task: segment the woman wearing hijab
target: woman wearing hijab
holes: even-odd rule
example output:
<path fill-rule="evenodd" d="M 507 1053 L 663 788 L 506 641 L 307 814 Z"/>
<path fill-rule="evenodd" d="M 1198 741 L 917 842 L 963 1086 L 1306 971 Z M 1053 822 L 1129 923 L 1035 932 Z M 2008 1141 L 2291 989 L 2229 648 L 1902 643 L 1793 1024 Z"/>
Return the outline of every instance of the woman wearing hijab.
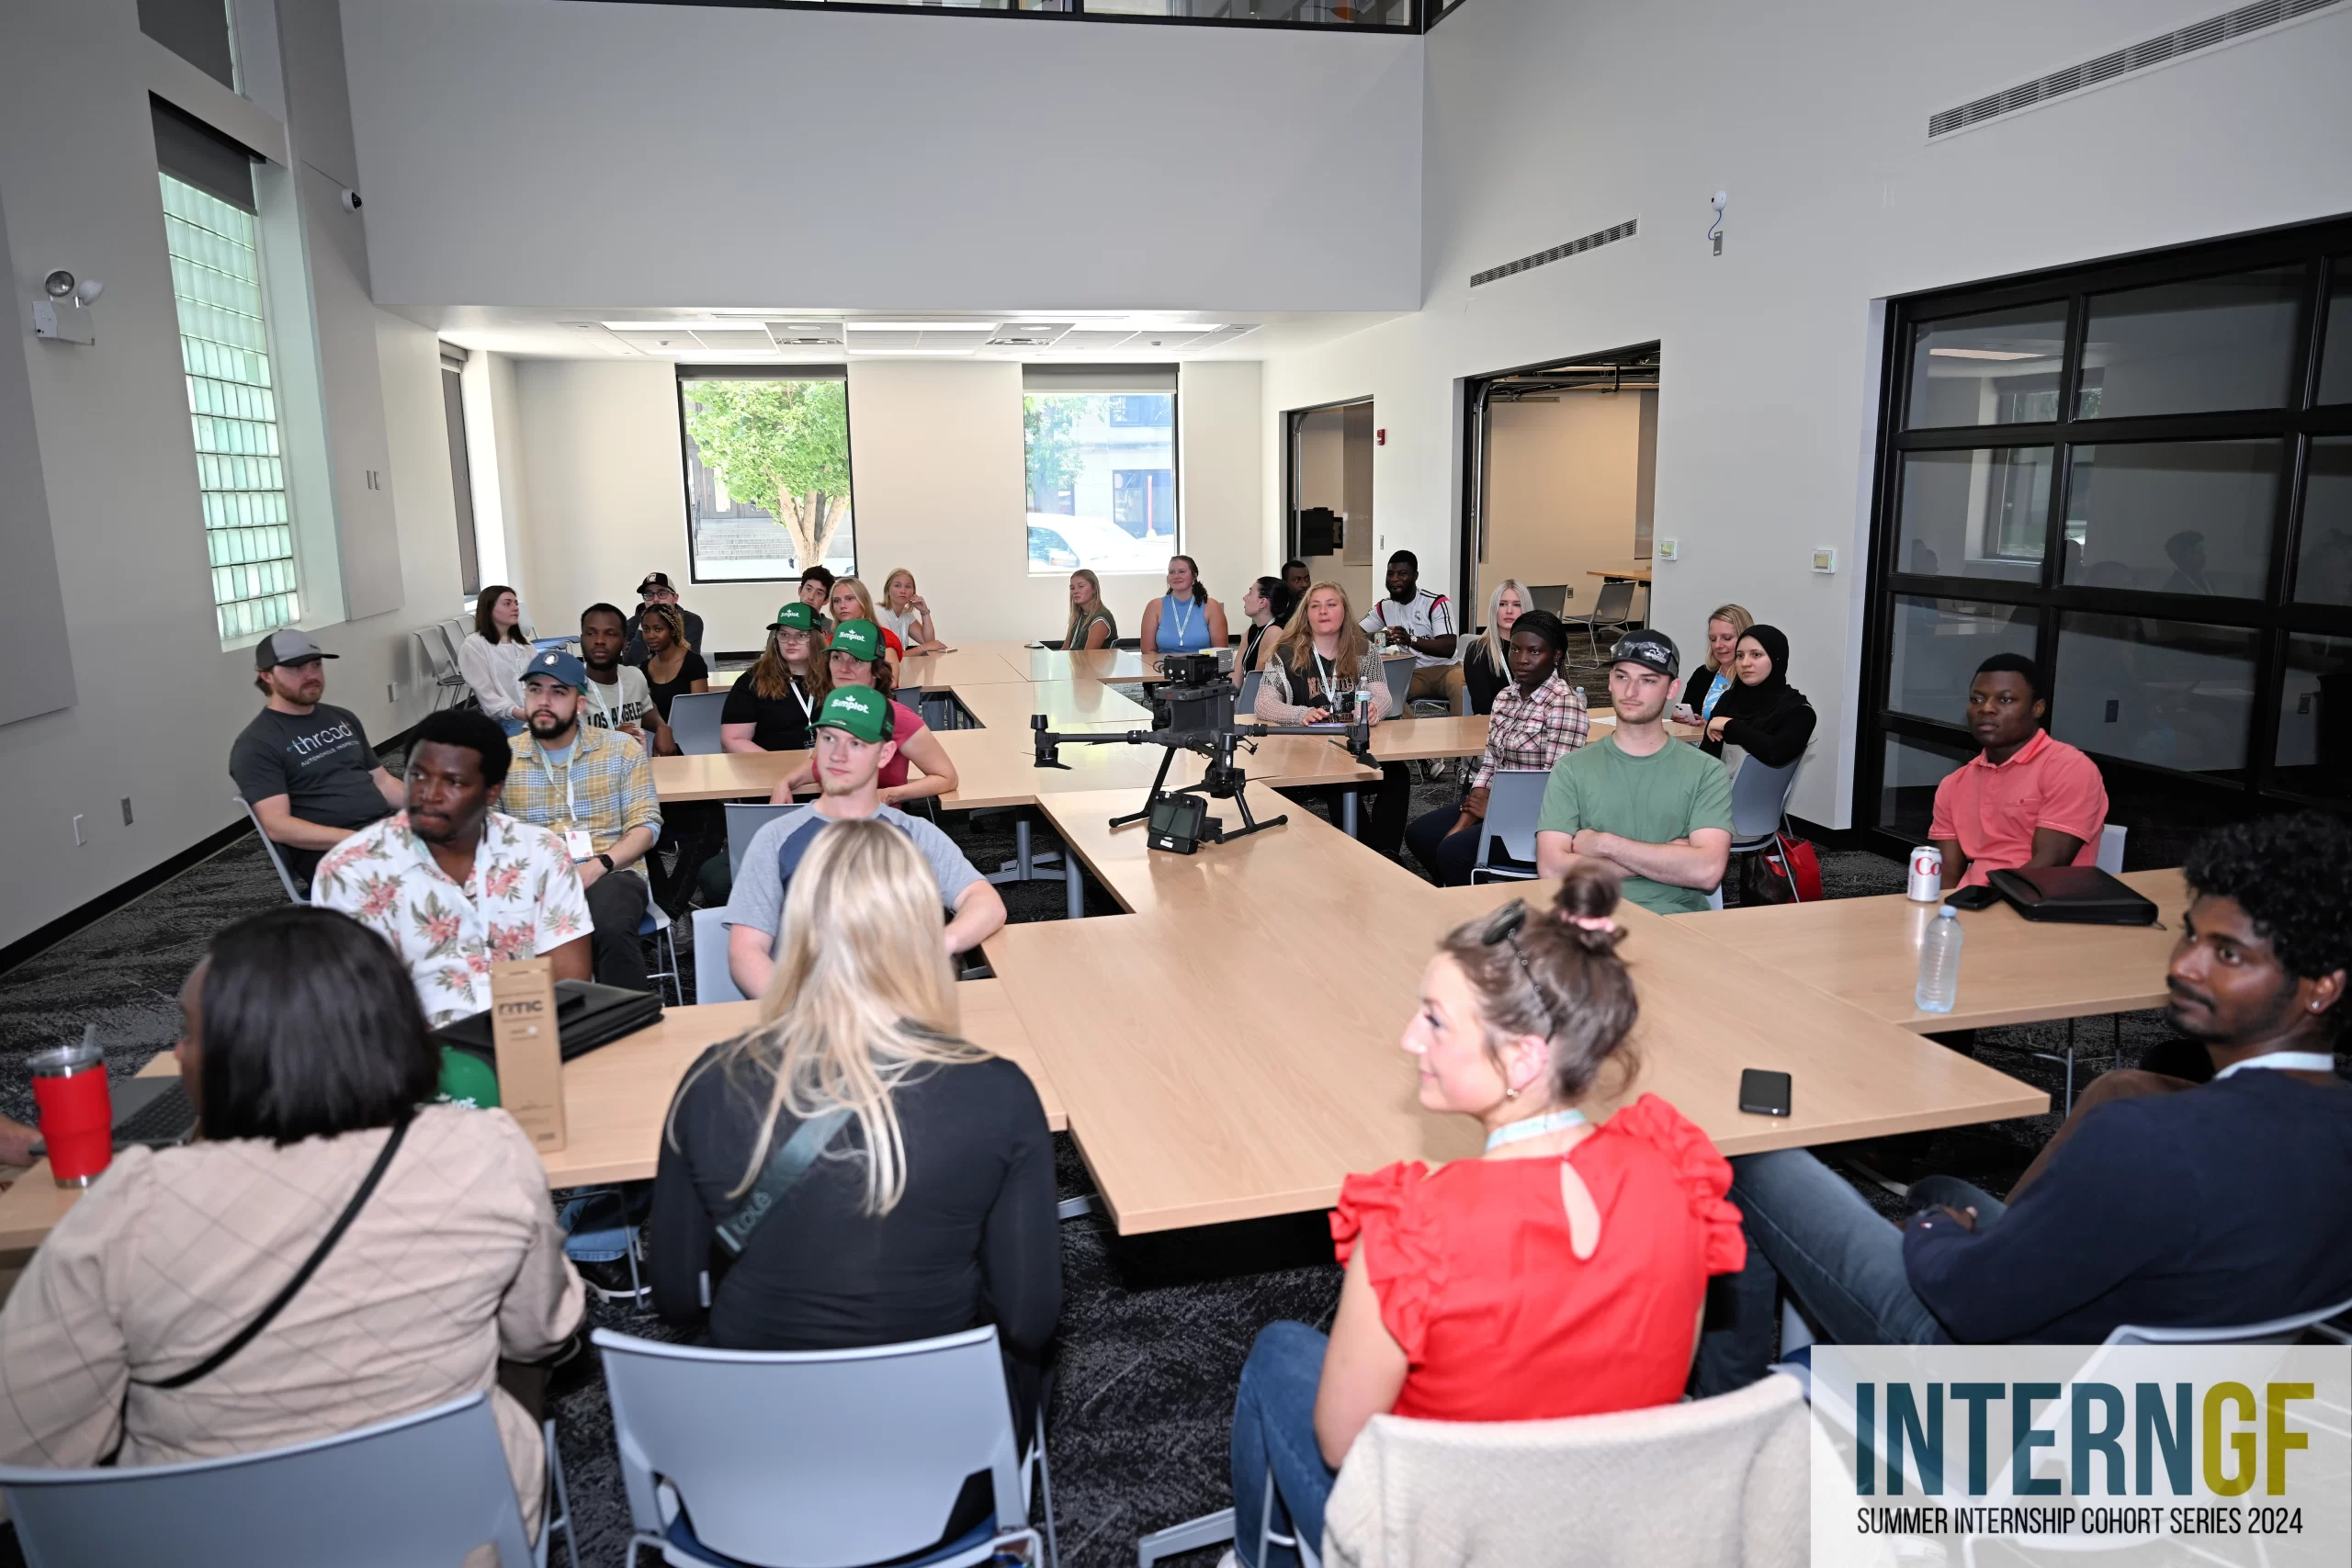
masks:
<path fill-rule="evenodd" d="M 1739 635 L 1731 659 L 1735 681 L 1716 702 L 1701 748 L 1718 758 L 1726 745 L 1736 746 L 1765 765 L 1777 768 L 1793 762 L 1804 753 L 1818 717 L 1804 695 L 1789 684 L 1787 678 L 1788 641 L 1776 626 L 1756 624 Z"/>

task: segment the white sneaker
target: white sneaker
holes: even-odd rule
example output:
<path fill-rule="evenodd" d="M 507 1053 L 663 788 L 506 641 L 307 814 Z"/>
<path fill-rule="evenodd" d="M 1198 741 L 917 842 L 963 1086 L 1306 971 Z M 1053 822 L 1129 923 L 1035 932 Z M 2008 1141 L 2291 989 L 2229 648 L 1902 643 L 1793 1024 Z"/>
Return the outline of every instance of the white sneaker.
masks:
<path fill-rule="evenodd" d="M 1239 1562 L 1236 1549 L 1228 1547 L 1223 1553 L 1217 1562 L 1216 1568 L 1239 1568 Z"/>

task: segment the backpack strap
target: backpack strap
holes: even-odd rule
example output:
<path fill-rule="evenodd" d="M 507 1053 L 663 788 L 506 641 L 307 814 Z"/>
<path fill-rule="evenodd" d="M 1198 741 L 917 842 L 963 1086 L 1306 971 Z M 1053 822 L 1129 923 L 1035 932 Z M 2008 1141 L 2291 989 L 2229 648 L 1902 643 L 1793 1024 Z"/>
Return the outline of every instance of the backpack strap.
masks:
<path fill-rule="evenodd" d="M 716 1238 L 730 1258 L 740 1257 L 768 1213 L 805 1176 L 852 1113 L 847 1109 L 837 1109 L 799 1123 L 790 1137 L 775 1147 L 756 1184 L 735 1212 L 715 1224 Z"/>

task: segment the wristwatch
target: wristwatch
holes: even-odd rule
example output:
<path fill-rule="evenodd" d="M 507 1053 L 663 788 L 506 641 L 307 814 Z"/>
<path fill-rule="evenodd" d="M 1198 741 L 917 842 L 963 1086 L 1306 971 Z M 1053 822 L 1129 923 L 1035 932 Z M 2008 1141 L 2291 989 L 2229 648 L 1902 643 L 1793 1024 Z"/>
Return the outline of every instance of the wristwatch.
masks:
<path fill-rule="evenodd" d="M 599 852 L 594 858 L 602 863 L 606 872 L 616 871 L 616 867 L 609 852 Z"/>

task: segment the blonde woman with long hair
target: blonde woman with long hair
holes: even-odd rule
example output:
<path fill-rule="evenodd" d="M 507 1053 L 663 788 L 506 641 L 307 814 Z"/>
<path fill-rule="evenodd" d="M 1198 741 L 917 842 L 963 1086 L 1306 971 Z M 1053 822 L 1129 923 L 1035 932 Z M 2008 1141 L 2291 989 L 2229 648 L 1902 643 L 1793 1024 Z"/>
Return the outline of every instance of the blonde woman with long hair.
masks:
<path fill-rule="evenodd" d="M 709 1344 L 732 1349 L 805 1350 L 906 1343 L 994 1323 L 1002 1338 L 1022 1433 L 1032 1430 L 1046 1346 L 1059 1316 L 1060 1271 L 1051 1140 L 1036 1093 L 1021 1068 L 963 1040 L 937 881 L 906 831 L 878 818 L 837 821 L 809 835 L 786 889 L 780 949 L 753 1029 L 705 1053 L 682 1081 L 666 1119 L 653 1199 L 650 1280 L 655 1308 L 672 1323 L 707 1325 Z M 738 1218 L 779 1150 L 809 1124 L 822 1151 L 753 1226 L 729 1225 L 741 1253 L 716 1241 L 717 1226 Z"/>
<path fill-rule="evenodd" d="M 835 627 L 854 620 L 864 620 L 876 625 L 880 633 L 885 660 L 895 675 L 906 649 L 899 636 L 877 619 L 872 596 L 862 581 L 853 577 L 837 578 L 829 592 L 828 607 Z"/>
<path fill-rule="evenodd" d="M 930 608 L 919 592 L 911 570 L 902 567 L 893 570 L 885 580 L 882 603 L 877 608 L 876 624 L 896 634 L 907 653 L 946 652 L 946 645 L 937 637 Z"/>
<path fill-rule="evenodd" d="M 1370 717 L 1375 724 L 1393 711 L 1380 654 L 1354 615 L 1344 589 L 1331 581 L 1318 581 L 1307 590 L 1262 663 L 1263 672 L 1254 713 L 1261 721 L 1283 724 L 1351 721 L 1356 693 L 1368 694 Z M 1410 804 L 1411 775 L 1408 764 L 1386 763 L 1372 810 L 1359 817 L 1359 840 L 1394 860 L 1401 851 Z"/>
<path fill-rule="evenodd" d="M 1506 578 L 1492 591 L 1483 630 L 1466 644 L 1462 663 L 1465 688 L 1469 694 L 1472 714 L 1489 715 L 1499 694 L 1513 682 L 1510 656 L 1511 631 L 1521 615 L 1532 607 L 1532 596 L 1524 584 L 1515 578 Z"/>
<path fill-rule="evenodd" d="M 1064 650 L 1074 651 L 1107 649 L 1115 644 L 1118 636 L 1115 616 L 1103 601 L 1099 578 L 1091 569 L 1080 568 L 1071 574 L 1069 588 L 1069 616 L 1063 641 Z"/>
<path fill-rule="evenodd" d="M 1698 716 L 1691 722 L 1703 723 L 1713 716 L 1716 705 L 1736 681 L 1733 660 L 1739 640 L 1756 623 L 1751 613 L 1738 604 L 1726 603 L 1713 612 L 1706 625 L 1708 655 L 1688 680 L 1680 705 Z"/>

